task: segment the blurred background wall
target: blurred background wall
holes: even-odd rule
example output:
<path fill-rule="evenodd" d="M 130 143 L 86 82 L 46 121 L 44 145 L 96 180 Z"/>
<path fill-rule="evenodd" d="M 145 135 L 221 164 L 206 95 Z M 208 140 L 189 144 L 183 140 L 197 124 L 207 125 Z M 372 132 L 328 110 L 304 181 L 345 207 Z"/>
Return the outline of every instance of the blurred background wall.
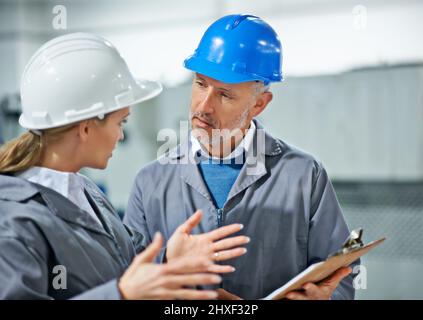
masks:
<path fill-rule="evenodd" d="M 134 109 L 126 130 L 126 139 L 114 154 L 106 171 L 88 170 L 83 171 L 105 190 L 113 203 L 123 216 L 134 176 L 140 168 L 157 157 L 157 149 L 163 142 L 157 141 L 157 131 L 168 127 L 179 132 L 179 121 L 188 119 L 191 74 L 182 67 L 183 59 L 192 53 L 207 26 L 222 15 L 234 13 L 247 13 L 257 15 L 269 22 L 279 34 L 284 50 L 284 83 L 272 85 L 274 100 L 259 119 L 272 134 L 313 154 L 325 164 L 333 182 L 350 228 L 364 227 L 366 242 L 387 235 L 387 242 L 362 260 L 368 275 L 367 288 L 357 291 L 357 299 L 423 299 L 423 141 L 423 1 L 399 0 L 375 0 L 361 1 L 339 0 L 203 0 L 156 1 L 128 0 L 55 1 L 45 0 L 0 0 L 0 144 L 20 134 L 17 119 L 20 113 L 19 82 L 25 64 L 39 46 L 55 36 L 78 31 L 94 32 L 106 37 L 117 47 L 136 76 L 160 80 L 165 86 L 164 94 Z M 57 28 L 53 20 L 62 13 L 64 29 Z"/>

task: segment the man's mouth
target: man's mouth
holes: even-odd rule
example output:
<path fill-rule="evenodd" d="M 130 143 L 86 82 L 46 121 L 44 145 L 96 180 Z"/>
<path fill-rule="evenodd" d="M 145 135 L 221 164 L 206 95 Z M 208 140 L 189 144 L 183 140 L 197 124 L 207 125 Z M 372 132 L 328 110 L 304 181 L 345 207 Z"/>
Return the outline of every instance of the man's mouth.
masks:
<path fill-rule="evenodd" d="M 212 127 L 214 126 L 209 122 L 205 120 L 198 117 L 195 117 L 193 118 L 197 120 L 196 122 L 196 126 L 203 128 Z"/>

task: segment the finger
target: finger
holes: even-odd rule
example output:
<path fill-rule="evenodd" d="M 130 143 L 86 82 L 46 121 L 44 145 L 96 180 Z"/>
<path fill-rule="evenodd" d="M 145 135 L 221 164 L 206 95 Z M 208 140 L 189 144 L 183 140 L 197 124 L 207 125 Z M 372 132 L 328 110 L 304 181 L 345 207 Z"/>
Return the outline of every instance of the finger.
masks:
<path fill-rule="evenodd" d="M 221 288 L 219 288 L 218 290 L 217 288 L 218 298 L 220 300 L 243 300 L 240 297 L 233 294 Z"/>
<path fill-rule="evenodd" d="M 213 244 L 213 251 L 219 251 L 228 249 L 245 244 L 249 242 L 250 242 L 250 238 L 245 236 L 239 236 L 235 237 L 229 238 L 222 240 L 219 241 Z"/>
<path fill-rule="evenodd" d="M 303 285 L 303 289 L 305 290 L 305 294 L 311 299 L 319 299 L 319 300 L 323 299 L 327 299 L 328 297 L 326 291 L 328 290 L 323 290 L 313 283 L 305 283 L 307 284 Z"/>
<path fill-rule="evenodd" d="M 160 233 L 161 232 L 156 232 L 156 233 L 152 242 L 143 252 L 136 257 L 136 263 L 152 263 L 159 253 L 163 244 L 163 238 Z"/>
<path fill-rule="evenodd" d="M 166 272 L 170 273 L 179 274 L 183 274 L 203 272 L 208 272 L 209 267 L 214 263 L 210 259 L 202 258 L 204 257 L 198 258 L 187 257 L 183 258 L 176 259 L 168 263 L 164 267 Z"/>
<path fill-rule="evenodd" d="M 173 290 L 171 291 L 171 295 L 176 299 L 197 300 L 208 300 L 215 299 L 218 297 L 218 293 L 216 291 L 204 290 L 182 289 L 176 289 L 178 290 Z"/>
<path fill-rule="evenodd" d="M 339 269 L 329 277 L 323 281 L 326 285 L 337 286 L 340 282 L 341 281 L 352 272 L 352 269 L 349 267 L 343 267 Z"/>
<path fill-rule="evenodd" d="M 298 291 L 292 291 L 286 295 L 286 298 L 290 300 L 309 300 L 309 298 L 304 294 Z"/>
<path fill-rule="evenodd" d="M 199 224 L 202 218 L 202 211 L 200 210 L 198 210 L 189 218 L 179 227 L 181 231 L 185 233 L 190 234 L 192 230 L 193 229 Z"/>
<path fill-rule="evenodd" d="M 233 267 L 228 265 L 224 265 L 212 264 L 208 269 L 209 272 L 213 273 L 222 274 L 227 273 L 231 273 L 235 271 L 236 269 Z"/>
<path fill-rule="evenodd" d="M 241 224 L 232 224 L 227 226 L 221 227 L 208 233 L 207 234 L 209 238 L 213 241 L 219 240 L 228 236 L 243 229 L 243 225 Z"/>
<path fill-rule="evenodd" d="M 235 258 L 245 254 L 247 251 L 247 249 L 245 248 L 236 248 L 234 249 L 226 250 L 218 252 L 218 253 L 213 256 L 215 261 L 223 261 Z"/>
<path fill-rule="evenodd" d="M 165 284 L 166 287 L 175 288 L 179 288 L 183 286 L 187 286 L 208 285 L 212 285 L 221 283 L 222 279 L 220 276 L 211 274 L 191 274 L 189 275 L 170 275 L 166 277 Z"/>

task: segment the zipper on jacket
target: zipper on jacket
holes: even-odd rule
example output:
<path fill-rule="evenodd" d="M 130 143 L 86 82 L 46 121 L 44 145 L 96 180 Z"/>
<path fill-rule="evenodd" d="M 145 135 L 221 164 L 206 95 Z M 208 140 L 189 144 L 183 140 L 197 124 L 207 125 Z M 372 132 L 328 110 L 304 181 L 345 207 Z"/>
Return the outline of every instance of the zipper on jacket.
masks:
<path fill-rule="evenodd" d="M 223 211 L 224 213 L 223 209 L 218 209 L 217 212 L 217 223 L 218 227 L 221 227 L 223 224 Z"/>

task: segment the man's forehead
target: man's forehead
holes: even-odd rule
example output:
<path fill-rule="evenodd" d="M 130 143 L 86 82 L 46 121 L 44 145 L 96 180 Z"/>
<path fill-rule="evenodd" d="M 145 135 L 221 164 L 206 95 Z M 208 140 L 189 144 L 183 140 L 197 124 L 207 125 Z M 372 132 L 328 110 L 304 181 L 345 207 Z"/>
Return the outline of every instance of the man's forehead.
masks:
<path fill-rule="evenodd" d="M 253 81 L 240 83 L 232 84 L 222 82 L 218 80 L 199 73 L 195 73 L 195 78 L 198 79 L 202 80 L 215 87 L 222 88 L 228 90 L 234 90 L 251 87 L 255 82 Z"/>

